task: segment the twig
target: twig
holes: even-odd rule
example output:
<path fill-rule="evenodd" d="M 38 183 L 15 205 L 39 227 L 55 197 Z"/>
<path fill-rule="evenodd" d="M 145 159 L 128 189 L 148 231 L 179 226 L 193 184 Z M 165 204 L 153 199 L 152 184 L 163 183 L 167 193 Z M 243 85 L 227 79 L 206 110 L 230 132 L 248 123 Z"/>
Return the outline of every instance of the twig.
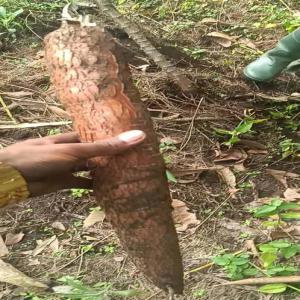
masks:
<path fill-rule="evenodd" d="M 56 273 L 61 270 L 65 268 L 73 263 L 80 258 L 90 250 L 85 250 L 87 251 L 83 251 L 77 256 L 66 264 L 56 269 L 55 272 Z M 110 233 L 110 234 L 99 241 L 97 241 L 97 242 L 92 245 L 95 246 L 101 243 L 105 240 L 112 236 L 115 233 Z"/>
<path fill-rule="evenodd" d="M 62 126 L 72 124 L 72 122 L 70 121 L 60 121 L 58 122 L 49 122 L 31 123 L 26 123 L 7 125 L 0 125 L 0 130 L 3 129 L 21 129 L 30 128 L 49 127 Z"/>
<path fill-rule="evenodd" d="M 285 1 L 281 0 L 278 1 L 281 2 L 290 12 L 294 13 L 294 12 L 289 6 L 286 2 L 285 4 Z"/>
<path fill-rule="evenodd" d="M 182 73 L 178 68 L 174 66 L 168 61 L 164 55 L 159 52 L 145 36 L 145 35 L 139 26 L 131 21 L 125 16 L 119 13 L 119 12 L 113 5 L 110 0 L 95 0 L 101 10 L 118 24 L 122 28 L 127 32 L 127 33 L 140 47 L 163 71 L 167 73 L 169 77 L 172 77 L 180 88 L 185 92 L 189 93 L 194 90 L 194 86 L 193 82 L 184 75 Z"/>
<path fill-rule="evenodd" d="M 300 276 L 280 276 L 276 277 L 270 277 L 254 278 L 250 278 L 236 281 L 228 282 L 220 285 L 259 285 L 263 284 L 282 283 L 299 283 L 300 281 Z"/>
<path fill-rule="evenodd" d="M 199 267 L 186 272 L 185 271 L 185 275 L 192 273 L 194 273 L 200 271 L 204 269 L 206 269 L 214 265 L 214 263 L 212 262 L 210 263 L 209 263 L 205 265 Z M 246 251 L 244 250 L 240 250 L 232 254 L 235 256 L 236 256 Z"/>
<path fill-rule="evenodd" d="M 8 107 L 1 96 L 0 97 L 0 102 L 4 110 L 13 123 L 15 124 L 17 123 L 13 116 L 12 115 Z"/>
<path fill-rule="evenodd" d="M 187 145 L 189 143 L 192 133 L 193 128 L 194 126 L 194 122 L 204 98 L 202 97 L 199 102 L 192 118 L 191 122 L 187 131 L 185 135 L 184 140 L 179 149 L 178 152 L 182 151 Z"/>

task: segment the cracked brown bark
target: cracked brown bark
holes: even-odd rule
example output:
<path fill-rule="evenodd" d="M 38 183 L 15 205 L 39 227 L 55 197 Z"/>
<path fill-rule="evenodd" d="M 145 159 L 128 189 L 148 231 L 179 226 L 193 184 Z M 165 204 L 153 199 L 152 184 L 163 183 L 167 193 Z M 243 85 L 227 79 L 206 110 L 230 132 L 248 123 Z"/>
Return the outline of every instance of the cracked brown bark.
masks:
<path fill-rule="evenodd" d="M 183 271 L 177 236 L 171 215 L 171 202 L 167 181 L 165 175 L 165 167 L 159 151 L 155 133 L 149 116 L 132 81 L 129 69 L 115 43 L 102 29 L 95 27 L 82 27 L 77 23 L 72 24 L 64 23 L 60 29 L 49 34 L 45 39 L 45 56 L 51 79 L 58 97 L 72 117 L 75 130 L 79 133 L 83 142 L 90 142 L 105 139 L 116 135 L 124 131 L 135 129 L 143 130 L 147 135 L 145 143 L 126 153 L 110 159 L 98 158 L 93 159 L 100 165 L 94 175 L 94 187 L 97 201 L 105 208 L 107 217 L 117 232 L 121 242 L 132 258 L 139 269 L 159 287 L 166 290 L 170 287 L 174 289 L 176 293 L 181 293 L 183 289 Z M 105 159 L 106 167 L 100 167 Z"/>

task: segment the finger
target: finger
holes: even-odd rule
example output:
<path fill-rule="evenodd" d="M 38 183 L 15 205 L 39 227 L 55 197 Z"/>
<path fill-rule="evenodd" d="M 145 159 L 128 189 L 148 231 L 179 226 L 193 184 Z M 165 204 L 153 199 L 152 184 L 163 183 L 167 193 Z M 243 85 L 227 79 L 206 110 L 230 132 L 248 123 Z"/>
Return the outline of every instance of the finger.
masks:
<path fill-rule="evenodd" d="M 41 139 L 43 139 L 50 142 L 55 144 L 70 143 L 76 143 L 80 142 L 79 135 L 75 132 L 69 132 L 71 133 L 67 133 L 50 136 L 43 138 Z"/>
<path fill-rule="evenodd" d="M 23 142 L 27 143 L 25 144 L 36 145 L 54 144 L 69 143 L 79 143 L 80 141 L 78 134 L 74 132 L 70 132 L 70 133 L 61 134 L 50 136 L 43 137 L 41 138 L 29 139 Z"/>
<path fill-rule="evenodd" d="M 123 133 L 113 138 L 93 143 L 87 143 L 65 144 L 56 145 L 58 153 L 60 151 L 73 156 L 79 159 L 86 159 L 99 156 L 109 156 L 117 154 L 139 144 L 144 140 L 146 136 L 144 132 L 139 130 L 131 130 Z"/>

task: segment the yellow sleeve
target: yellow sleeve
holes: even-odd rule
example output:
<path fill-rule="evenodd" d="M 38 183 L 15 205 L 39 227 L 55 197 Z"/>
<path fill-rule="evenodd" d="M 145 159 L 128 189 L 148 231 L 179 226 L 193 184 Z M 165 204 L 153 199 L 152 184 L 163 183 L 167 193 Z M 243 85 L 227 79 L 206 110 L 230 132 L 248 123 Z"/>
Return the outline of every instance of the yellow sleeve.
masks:
<path fill-rule="evenodd" d="M 0 207 L 7 206 L 5 205 L 12 204 L 24 200 L 28 198 L 30 194 L 25 180 L 19 171 L 10 166 L 0 162 Z"/>

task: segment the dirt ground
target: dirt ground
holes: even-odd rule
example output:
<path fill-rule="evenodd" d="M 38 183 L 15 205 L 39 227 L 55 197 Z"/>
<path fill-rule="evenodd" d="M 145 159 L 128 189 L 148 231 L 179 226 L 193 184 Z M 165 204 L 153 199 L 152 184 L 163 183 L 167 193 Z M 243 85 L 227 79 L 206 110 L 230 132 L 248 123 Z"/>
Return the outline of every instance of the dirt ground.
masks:
<path fill-rule="evenodd" d="M 166 57 L 182 68 L 195 83 L 198 91 L 192 95 L 183 94 L 170 78 L 165 76 L 111 20 L 106 21 L 109 30 L 133 55 L 130 66 L 144 102 L 153 118 L 153 123 L 159 139 L 170 139 L 175 147 L 165 153 L 168 157 L 168 167 L 177 179 L 177 183 L 170 183 L 172 198 L 184 201 L 200 222 L 179 234 L 185 273 L 185 294 L 175 299 L 199 299 L 194 292 L 202 289 L 206 292 L 200 299 L 300 299 L 296 294 L 290 294 L 275 296 L 265 296 L 257 292 L 255 287 L 245 286 L 222 286 L 227 280 L 223 272 L 218 268 L 211 266 L 195 272 L 190 272 L 210 262 L 211 257 L 226 249 L 231 252 L 241 250 L 246 240 L 265 241 L 269 238 L 259 232 L 254 219 L 250 225 L 242 225 L 252 217 L 245 208 L 257 199 L 282 195 L 286 187 L 271 175 L 269 169 L 300 174 L 299 160 L 290 156 L 283 160 L 278 143 L 285 137 L 300 142 L 299 132 L 286 129 L 281 120 L 271 118 L 270 111 L 283 110 L 287 105 L 300 101 L 300 96 L 290 102 L 284 102 L 293 93 L 300 92 L 300 78 L 293 74 L 284 74 L 270 83 L 264 85 L 246 81 L 242 75 L 242 68 L 263 51 L 269 49 L 285 33 L 281 26 L 280 15 L 274 20 L 270 19 L 270 7 L 285 8 L 280 1 L 212 1 L 199 1 L 201 7 L 193 26 L 186 26 L 187 19 L 179 20 L 175 28 L 169 29 L 170 16 L 180 19 L 174 12 L 160 19 L 149 9 L 134 11 L 131 17 L 142 25 L 147 34 Z M 66 275 L 79 276 L 87 285 L 99 282 L 110 282 L 118 289 L 138 288 L 144 293 L 135 299 L 165 299 L 164 294 L 147 281 L 136 269 L 121 247 L 109 224 L 104 221 L 86 229 L 82 225 L 92 208 L 98 207 L 91 194 L 76 198 L 69 190 L 34 199 L 0 211 L 0 233 L 4 238 L 7 233 L 24 233 L 23 240 L 9 247 L 9 254 L 4 260 L 32 277 L 48 282 Z M 70 131 L 71 127 L 67 119 L 54 107 L 62 108 L 56 99 L 44 66 L 41 37 L 60 24 L 53 22 L 42 28 L 34 28 L 34 32 L 20 38 L 13 47 L 6 46 L 0 54 L 1 77 L 0 94 L 13 116 L 8 116 L 4 109 L 0 109 L 0 148 L 28 138 Z M 218 153 L 226 153 L 227 147 L 222 144 L 225 138 L 215 133 L 215 128 L 232 130 L 246 115 L 267 120 L 254 126 L 254 132 L 243 135 L 241 142 L 232 147 L 244 157 L 217 161 Z M 55 253 L 49 248 L 35 256 L 27 253 L 36 247 L 38 240 L 45 240 L 55 235 L 59 243 Z M 1 284 L 0 289 L 0 299 L 25 299 L 14 286 Z M 226 183 L 215 169 L 219 165 L 230 168 L 235 176 L 237 183 L 234 189 Z M 223 32 L 234 37 L 229 47 L 221 46 L 216 39 L 206 35 L 210 32 Z M 299 188 L 298 178 L 288 180 L 287 185 L 291 188 Z M 300 9 L 296 1 L 286 1 L 292 10 Z M 53 228 L 54 221 L 64 225 L 65 230 Z M 12 118 L 22 124 L 26 128 L 18 128 L 12 123 Z M 299 108 L 293 117 L 294 122 L 299 124 Z M 267 23 L 259 28 L 252 26 L 256 22 Z M 89 244 L 93 246 L 91 251 L 84 251 Z M 204 50 L 198 58 L 196 49 Z M 265 9 L 253 9 L 258 4 Z M 49 295 L 44 299 L 59 299 Z M 236 163 L 243 169 L 235 168 Z M 95 12 L 96 19 L 101 17 Z"/>

